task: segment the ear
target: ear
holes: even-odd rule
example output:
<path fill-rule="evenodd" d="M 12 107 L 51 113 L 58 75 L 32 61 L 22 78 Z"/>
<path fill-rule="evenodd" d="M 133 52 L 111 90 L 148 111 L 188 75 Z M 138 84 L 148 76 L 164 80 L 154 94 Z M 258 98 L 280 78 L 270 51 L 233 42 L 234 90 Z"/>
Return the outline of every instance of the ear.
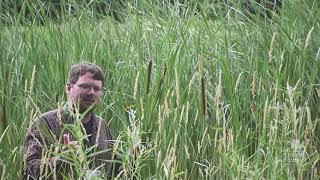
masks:
<path fill-rule="evenodd" d="M 72 87 L 71 88 L 71 83 L 69 82 L 67 82 L 65 88 L 66 93 L 69 95 Z"/>

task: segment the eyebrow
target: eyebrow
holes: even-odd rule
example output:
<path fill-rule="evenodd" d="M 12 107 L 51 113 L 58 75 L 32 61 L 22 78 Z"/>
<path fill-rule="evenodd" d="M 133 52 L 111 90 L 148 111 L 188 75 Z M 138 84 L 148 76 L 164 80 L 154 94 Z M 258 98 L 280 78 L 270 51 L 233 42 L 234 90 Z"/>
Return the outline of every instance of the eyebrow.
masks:
<path fill-rule="evenodd" d="M 91 83 L 80 83 L 77 85 L 88 85 L 97 86 L 95 84 Z"/>
<path fill-rule="evenodd" d="M 99 86 L 93 83 L 80 83 L 77 85 L 87 85 L 94 86 L 98 87 Z M 77 84 L 77 83 L 76 82 L 76 84 Z"/>

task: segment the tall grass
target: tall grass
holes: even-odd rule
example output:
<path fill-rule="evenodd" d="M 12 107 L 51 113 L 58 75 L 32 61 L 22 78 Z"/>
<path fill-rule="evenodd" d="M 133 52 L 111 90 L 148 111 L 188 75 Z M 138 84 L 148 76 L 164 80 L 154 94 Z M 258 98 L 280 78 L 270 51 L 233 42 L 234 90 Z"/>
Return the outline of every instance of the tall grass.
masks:
<path fill-rule="evenodd" d="M 317 0 L 303 1 L 283 1 L 283 7 L 279 14 L 273 14 L 272 19 L 244 12 L 239 3 L 228 8 L 223 3 L 211 2 L 198 3 L 191 1 L 185 4 L 162 1 L 146 1 L 128 1 L 122 12 L 122 21 L 118 22 L 108 16 L 96 18 L 94 11 L 90 11 L 84 6 L 79 6 L 72 15 L 64 13 L 61 22 L 51 21 L 49 16 L 38 9 L 37 2 L 32 6 L 28 6 L 32 12 L 40 12 L 36 18 L 21 22 L 19 18 L 24 18 L 17 12 L 12 16 L 1 11 L 0 41 L 1 77 L 0 85 L 1 101 L 0 176 L 4 179 L 15 179 L 20 176 L 22 167 L 22 145 L 28 124 L 41 113 L 57 107 L 65 100 L 64 87 L 69 66 L 84 58 L 101 65 L 106 71 L 106 92 L 97 113 L 106 118 L 112 129 L 117 153 L 123 163 L 121 174 L 122 178 L 156 179 L 319 179 L 319 151 L 320 147 L 319 124 L 320 112 L 318 108 L 319 97 L 320 23 L 320 4 Z M 42 19 L 42 24 L 38 22 L 37 17 Z"/>

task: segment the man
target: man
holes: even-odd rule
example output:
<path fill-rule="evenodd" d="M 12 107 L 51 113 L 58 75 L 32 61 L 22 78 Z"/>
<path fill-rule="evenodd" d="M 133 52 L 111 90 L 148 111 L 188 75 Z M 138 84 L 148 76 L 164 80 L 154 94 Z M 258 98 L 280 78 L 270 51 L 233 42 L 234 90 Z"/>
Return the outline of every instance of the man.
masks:
<path fill-rule="evenodd" d="M 66 91 L 68 98 L 68 103 L 63 107 L 43 114 L 36 120 L 32 124 L 27 133 L 24 146 L 25 153 L 24 156 L 24 162 L 23 179 L 62 179 L 67 176 L 70 179 L 77 179 L 81 176 L 96 174 L 98 172 L 106 178 L 111 177 L 115 168 L 113 159 L 113 151 L 111 130 L 102 118 L 94 114 L 94 110 L 100 102 L 103 94 L 104 80 L 104 74 L 100 67 L 91 63 L 86 62 L 78 64 L 72 65 L 69 74 L 69 80 L 66 85 Z"/>

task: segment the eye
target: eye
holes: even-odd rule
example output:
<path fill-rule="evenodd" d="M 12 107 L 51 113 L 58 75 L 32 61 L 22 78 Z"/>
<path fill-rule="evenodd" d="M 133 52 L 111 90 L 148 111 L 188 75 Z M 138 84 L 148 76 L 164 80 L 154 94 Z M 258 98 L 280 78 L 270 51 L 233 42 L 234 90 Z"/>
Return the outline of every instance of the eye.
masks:
<path fill-rule="evenodd" d="M 89 84 L 87 84 L 83 83 L 85 84 L 80 84 L 78 85 L 82 90 L 87 91 L 91 90 L 91 88 L 93 88 L 95 92 L 101 92 L 101 88 L 97 86 Z"/>
<path fill-rule="evenodd" d="M 100 90 L 102 89 L 96 86 L 92 87 L 94 88 L 94 91 L 98 92 L 102 91 Z"/>
<path fill-rule="evenodd" d="M 83 89 L 90 89 L 92 87 L 88 84 L 80 84 L 79 87 Z"/>

